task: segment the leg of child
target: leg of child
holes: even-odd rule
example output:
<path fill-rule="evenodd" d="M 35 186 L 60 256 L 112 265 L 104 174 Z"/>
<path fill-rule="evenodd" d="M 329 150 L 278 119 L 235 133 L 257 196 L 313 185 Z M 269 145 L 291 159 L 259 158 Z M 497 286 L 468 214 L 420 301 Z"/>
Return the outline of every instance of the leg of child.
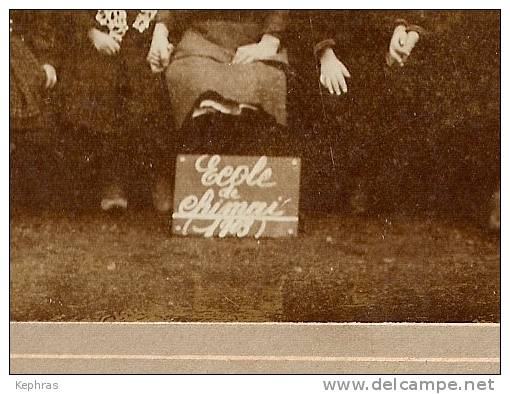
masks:
<path fill-rule="evenodd" d="M 172 142 L 172 138 L 168 138 L 174 133 L 168 133 L 162 134 L 160 131 L 151 142 L 150 158 L 152 177 L 151 186 L 152 202 L 155 209 L 160 212 L 167 212 L 171 210 L 173 201 L 173 188 L 175 173 L 175 163 L 176 157 L 175 146 Z M 162 130 L 166 130 L 171 131 L 168 126 L 163 126 Z"/>
<path fill-rule="evenodd" d="M 128 142 L 131 153 L 131 175 L 136 174 L 134 179 L 140 179 L 143 184 L 137 184 L 145 192 L 150 185 L 153 205 L 158 211 L 165 212 L 170 211 L 172 204 L 172 166 L 175 160 L 172 141 L 176 137 L 170 119 L 170 106 L 167 89 L 161 74 L 155 74 L 151 72 L 146 62 L 146 48 L 151 35 L 134 33 L 126 36 L 123 48 L 124 52 L 120 55 L 122 60 L 122 71 L 124 84 L 122 88 L 123 106 L 120 116 L 129 140 Z"/>
<path fill-rule="evenodd" d="M 172 209 L 173 199 L 173 188 L 175 173 L 175 164 L 177 152 L 177 138 L 174 127 L 172 123 L 170 113 L 168 109 L 170 108 L 168 94 L 163 79 L 153 79 L 149 82 L 154 85 L 153 97 L 159 103 L 149 115 L 149 119 L 151 119 L 151 133 L 144 134 L 150 140 L 146 142 L 148 161 L 151 165 L 151 186 L 152 202 L 155 209 L 160 212 L 167 212 Z"/>

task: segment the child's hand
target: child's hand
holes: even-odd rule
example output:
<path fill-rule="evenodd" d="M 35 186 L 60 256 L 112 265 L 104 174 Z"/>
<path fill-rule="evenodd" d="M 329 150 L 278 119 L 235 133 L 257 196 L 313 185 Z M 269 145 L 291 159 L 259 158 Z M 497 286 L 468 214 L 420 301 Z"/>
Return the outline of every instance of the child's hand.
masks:
<path fill-rule="evenodd" d="M 347 93 L 347 85 L 346 78 L 350 78 L 350 73 L 343 63 L 337 58 L 334 52 L 330 47 L 322 53 L 320 60 L 321 68 L 320 83 L 332 94 L 340 95 L 343 93 Z"/>
<path fill-rule="evenodd" d="M 404 63 L 410 55 L 416 44 L 419 40 L 420 37 L 418 32 L 414 31 L 409 31 L 407 35 L 407 39 L 403 49 L 404 54 L 403 57 Z"/>
<path fill-rule="evenodd" d="M 242 46 L 238 48 L 234 57 L 231 64 L 248 64 L 259 60 L 263 60 L 268 59 L 276 55 L 280 44 L 280 40 L 273 36 L 267 34 L 264 35 L 259 43 Z"/>
<path fill-rule="evenodd" d="M 157 24 L 154 32 L 149 52 L 147 56 L 147 60 L 153 73 L 158 73 L 163 71 L 169 64 L 171 55 L 173 51 L 174 47 L 169 41 L 167 36 L 168 32 L 165 27 L 161 24 Z"/>
<path fill-rule="evenodd" d="M 49 64 L 45 64 L 42 66 L 46 76 L 46 83 L 45 85 L 46 89 L 50 89 L 54 87 L 57 82 L 57 76 L 55 68 L 51 65 Z"/>
<path fill-rule="evenodd" d="M 147 60 L 153 73 L 159 73 L 163 71 L 168 65 L 170 61 L 170 58 L 174 48 L 172 44 L 168 42 L 168 39 L 164 38 L 159 39 L 153 39 L 151 45 L 149 52 L 147 56 Z"/>
<path fill-rule="evenodd" d="M 390 39 L 389 52 L 387 58 L 387 62 L 390 67 L 396 61 L 402 68 L 405 62 L 410 55 L 414 47 L 419 39 L 419 34 L 415 31 L 407 32 L 405 26 L 400 25 L 395 28 L 391 41 Z"/>
<path fill-rule="evenodd" d="M 112 56 L 116 54 L 120 51 L 120 44 L 113 38 L 109 35 L 95 28 L 94 28 L 89 31 L 89 38 L 94 46 L 99 52 L 107 55 Z"/>

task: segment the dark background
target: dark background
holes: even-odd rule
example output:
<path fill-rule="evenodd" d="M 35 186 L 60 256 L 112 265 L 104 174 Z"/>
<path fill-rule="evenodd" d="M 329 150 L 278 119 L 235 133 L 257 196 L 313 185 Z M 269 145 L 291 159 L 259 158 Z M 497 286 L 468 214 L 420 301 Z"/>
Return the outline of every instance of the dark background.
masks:
<path fill-rule="evenodd" d="M 338 31 L 336 53 L 351 72 L 347 96 L 332 99 L 325 89 L 318 90 L 316 63 L 304 61 L 305 57 L 299 57 L 296 67 L 307 82 L 297 94 L 303 120 L 307 126 L 303 144 L 309 149 L 303 158 L 312 160 L 322 172 L 310 174 L 314 180 L 307 183 L 312 191 L 322 178 L 330 187 L 320 187 L 325 201 L 332 199 L 342 205 L 342 201 L 324 192 L 328 190 L 347 199 L 344 192 L 360 187 L 365 190 L 366 207 L 373 212 L 392 211 L 408 213 L 429 212 L 450 216 L 477 216 L 498 183 L 500 163 L 500 32 L 499 11 L 345 11 L 337 13 L 334 30 Z M 404 68 L 386 66 L 384 60 L 396 17 L 421 25 L 427 32 L 418 43 Z M 303 43 L 320 28 L 321 20 L 331 22 L 331 17 L 323 12 L 314 12 L 315 20 L 303 20 L 300 37 L 293 48 L 302 55 L 310 46 Z M 324 111 L 330 119 L 324 123 Z M 336 155 L 333 165 L 332 153 Z"/>

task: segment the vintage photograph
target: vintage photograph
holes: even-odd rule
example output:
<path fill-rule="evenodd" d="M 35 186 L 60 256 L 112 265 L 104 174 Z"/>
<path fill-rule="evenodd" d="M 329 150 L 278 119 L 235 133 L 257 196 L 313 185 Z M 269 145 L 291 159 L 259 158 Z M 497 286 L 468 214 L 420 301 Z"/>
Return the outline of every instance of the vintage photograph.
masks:
<path fill-rule="evenodd" d="M 133 322 L 500 323 L 500 10 L 120 10 L 11 10 L 9 51 L 10 191 L 10 321 L 15 322 Z"/>

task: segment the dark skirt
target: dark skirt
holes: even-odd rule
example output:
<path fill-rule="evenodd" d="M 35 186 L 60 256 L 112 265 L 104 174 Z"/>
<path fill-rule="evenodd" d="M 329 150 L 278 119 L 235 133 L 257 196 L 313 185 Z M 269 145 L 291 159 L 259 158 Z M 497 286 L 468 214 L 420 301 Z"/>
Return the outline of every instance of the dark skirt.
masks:
<path fill-rule="evenodd" d="M 276 122 L 272 116 L 261 110 L 255 111 L 246 108 L 240 116 L 216 113 L 200 116 L 196 118 L 187 118 L 182 127 L 177 133 L 178 139 L 177 149 L 178 153 L 195 154 L 246 155 L 251 156 L 263 155 L 270 156 L 298 156 L 297 146 L 289 129 Z"/>
<path fill-rule="evenodd" d="M 176 48 L 173 59 L 166 71 L 166 78 L 172 106 L 172 112 L 177 128 L 181 127 L 186 118 L 190 115 L 198 98 L 205 93 L 211 91 L 219 94 L 228 100 L 258 106 L 273 117 L 279 124 L 287 125 L 286 107 L 287 83 L 284 68 L 287 62 L 286 55 L 283 51 L 268 62 L 256 62 L 245 65 L 230 65 L 237 47 L 256 42 L 255 35 L 250 33 L 258 31 L 258 26 L 250 23 L 216 22 L 205 24 L 186 31 Z"/>
<path fill-rule="evenodd" d="M 76 128 L 82 128 L 100 136 L 113 135 L 129 135 L 136 128 L 136 132 L 148 134 L 156 127 L 155 122 L 160 128 L 161 118 L 168 106 L 166 93 L 160 76 L 151 72 L 146 59 L 150 43 L 150 33 L 141 34 L 129 31 L 123 39 L 120 52 L 114 56 L 103 55 L 94 49 L 91 43 L 86 42 L 70 52 L 78 52 L 65 67 L 62 78 L 62 93 L 63 115 L 65 120 Z"/>
<path fill-rule="evenodd" d="M 10 36 L 10 57 L 9 61 L 10 67 L 9 74 L 10 98 L 9 96 L 11 129 L 28 128 L 37 128 L 41 121 L 43 102 L 42 94 L 45 80 L 45 73 L 40 63 L 32 52 L 20 37 Z"/>

